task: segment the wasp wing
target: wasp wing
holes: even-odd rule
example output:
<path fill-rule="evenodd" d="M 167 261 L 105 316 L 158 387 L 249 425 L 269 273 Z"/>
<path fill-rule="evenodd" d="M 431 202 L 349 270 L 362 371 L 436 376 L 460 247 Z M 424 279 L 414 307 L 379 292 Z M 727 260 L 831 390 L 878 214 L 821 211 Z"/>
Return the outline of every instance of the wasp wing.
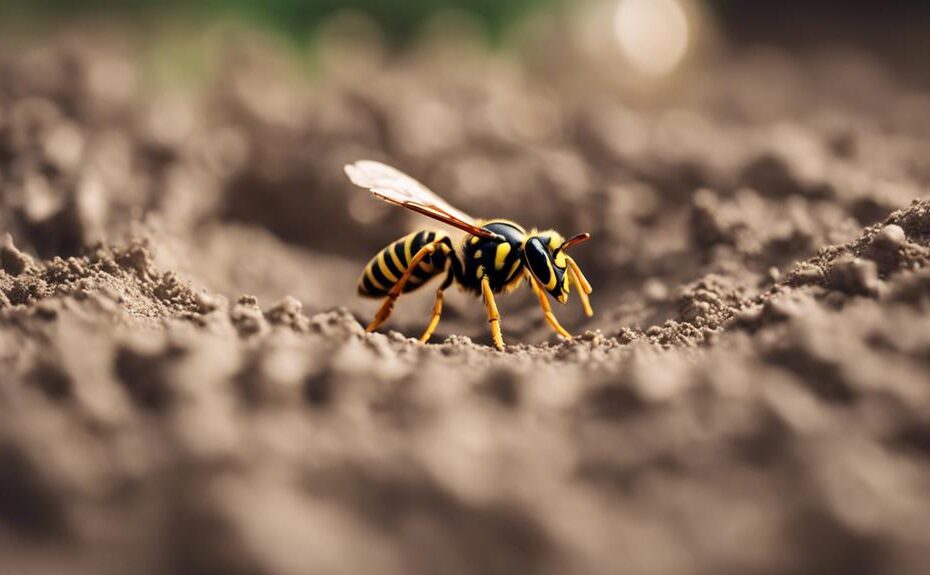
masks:
<path fill-rule="evenodd" d="M 368 189 L 378 198 L 388 202 L 417 212 L 480 237 L 495 238 L 496 234 L 480 227 L 472 217 L 455 208 L 425 186 L 399 170 L 379 162 L 368 160 L 362 160 L 345 166 L 345 171 L 350 180 L 357 186 Z"/>

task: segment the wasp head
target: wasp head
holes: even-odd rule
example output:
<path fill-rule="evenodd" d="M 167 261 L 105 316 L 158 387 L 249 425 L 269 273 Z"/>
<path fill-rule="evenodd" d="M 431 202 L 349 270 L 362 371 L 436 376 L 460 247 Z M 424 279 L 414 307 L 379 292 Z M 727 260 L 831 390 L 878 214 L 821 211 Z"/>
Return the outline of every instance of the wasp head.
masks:
<path fill-rule="evenodd" d="M 590 234 L 580 234 L 567 240 L 557 232 L 549 230 L 542 232 L 536 232 L 529 234 L 524 244 L 523 253 L 525 264 L 539 284 L 560 303 L 566 303 L 570 289 L 570 274 L 568 268 L 571 262 L 564 252 L 567 248 L 582 242 L 590 238 Z"/>

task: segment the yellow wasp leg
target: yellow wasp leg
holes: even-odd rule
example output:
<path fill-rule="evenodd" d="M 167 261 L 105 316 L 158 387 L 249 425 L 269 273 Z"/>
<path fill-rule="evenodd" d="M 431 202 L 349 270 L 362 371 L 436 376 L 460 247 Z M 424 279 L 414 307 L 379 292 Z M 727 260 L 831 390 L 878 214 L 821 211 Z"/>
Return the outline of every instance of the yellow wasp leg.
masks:
<path fill-rule="evenodd" d="M 583 306 L 585 315 L 589 317 L 593 316 L 593 312 L 588 295 L 593 291 L 591 286 L 581 271 L 579 267 L 572 258 L 566 257 L 573 282 L 579 287 L 578 294 Z"/>
<path fill-rule="evenodd" d="M 495 347 L 502 352 L 505 348 L 500 327 L 500 317 L 494 297 L 487 276 L 483 276 L 481 280 L 482 291 L 491 327 L 492 337 Z"/>
<path fill-rule="evenodd" d="M 420 339 L 421 343 L 427 343 L 434 331 L 440 320 L 443 307 L 443 303 L 444 291 L 454 282 L 454 276 L 452 267 L 453 263 L 450 259 L 446 266 L 446 278 L 437 290 L 431 318 L 425 330 Z M 450 250 L 443 244 L 443 248 L 448 253 Z"/>
<path fill-rule="evenodd" d="M 435 241 L 422 247 L 413 257 L 404 273 L 390 290 L 386 299 L 376 314 L 375 318 L 366 328 L 366 332 L 372 332 L 382 325 L 391 315 L 395 302 L 402 292 L 404 287 L 416 268 L 423 259 L 436 251 L 439 241 Z"/>
<path fill-rule="evenodd" d="M 440 287 L 437 291 L 431 318 L 429 323 L 419 340 L 423 343 L 427 343 L 439 322 L 443 306 L 443 294 L 444 288 Z"/>
<path fill-rule="evenodd" d="M 530 282 L 533 290 L 537 297 L 546 319 L 550 326 L 560 335 L 568 339 L 572 338 L 571 334 L 561 326 L 553 313 L 548 300 L 546 294 L 539 285 L 536 279 L 530 276 Z"/>

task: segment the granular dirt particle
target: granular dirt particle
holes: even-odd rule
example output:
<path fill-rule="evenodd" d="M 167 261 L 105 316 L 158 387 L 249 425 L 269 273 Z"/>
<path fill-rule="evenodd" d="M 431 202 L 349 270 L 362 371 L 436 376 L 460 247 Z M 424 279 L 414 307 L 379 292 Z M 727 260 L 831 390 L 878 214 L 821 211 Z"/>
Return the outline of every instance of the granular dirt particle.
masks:
<path fill-rule="evenodd" d="M 239 298 L 235 304 L 230 307 L 229 314 L 230 319 L 240 336 L 245 337 L 262 334 L 267 331 L 269 327 L 264 315 L 258 305 L 258 300 L 254 296 L 244 295 Z"/>

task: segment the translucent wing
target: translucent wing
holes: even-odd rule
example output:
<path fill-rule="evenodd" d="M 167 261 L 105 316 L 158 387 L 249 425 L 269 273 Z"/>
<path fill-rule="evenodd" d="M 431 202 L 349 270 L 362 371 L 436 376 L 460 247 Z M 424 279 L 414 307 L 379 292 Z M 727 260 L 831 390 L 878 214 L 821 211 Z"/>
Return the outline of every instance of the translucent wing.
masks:
<path fill-rule="evenodd" d="M 368 160 L 362 160 L 345 166 L 345 171 L 350 180 L 357 186 L 368 189 L 378 198 L 422 214 L 480 237 L 493 238 L 497 235 L 478 226 L 474 218 L 455 208 L 415 179 L 394 168 L 379 162 Z"/>

